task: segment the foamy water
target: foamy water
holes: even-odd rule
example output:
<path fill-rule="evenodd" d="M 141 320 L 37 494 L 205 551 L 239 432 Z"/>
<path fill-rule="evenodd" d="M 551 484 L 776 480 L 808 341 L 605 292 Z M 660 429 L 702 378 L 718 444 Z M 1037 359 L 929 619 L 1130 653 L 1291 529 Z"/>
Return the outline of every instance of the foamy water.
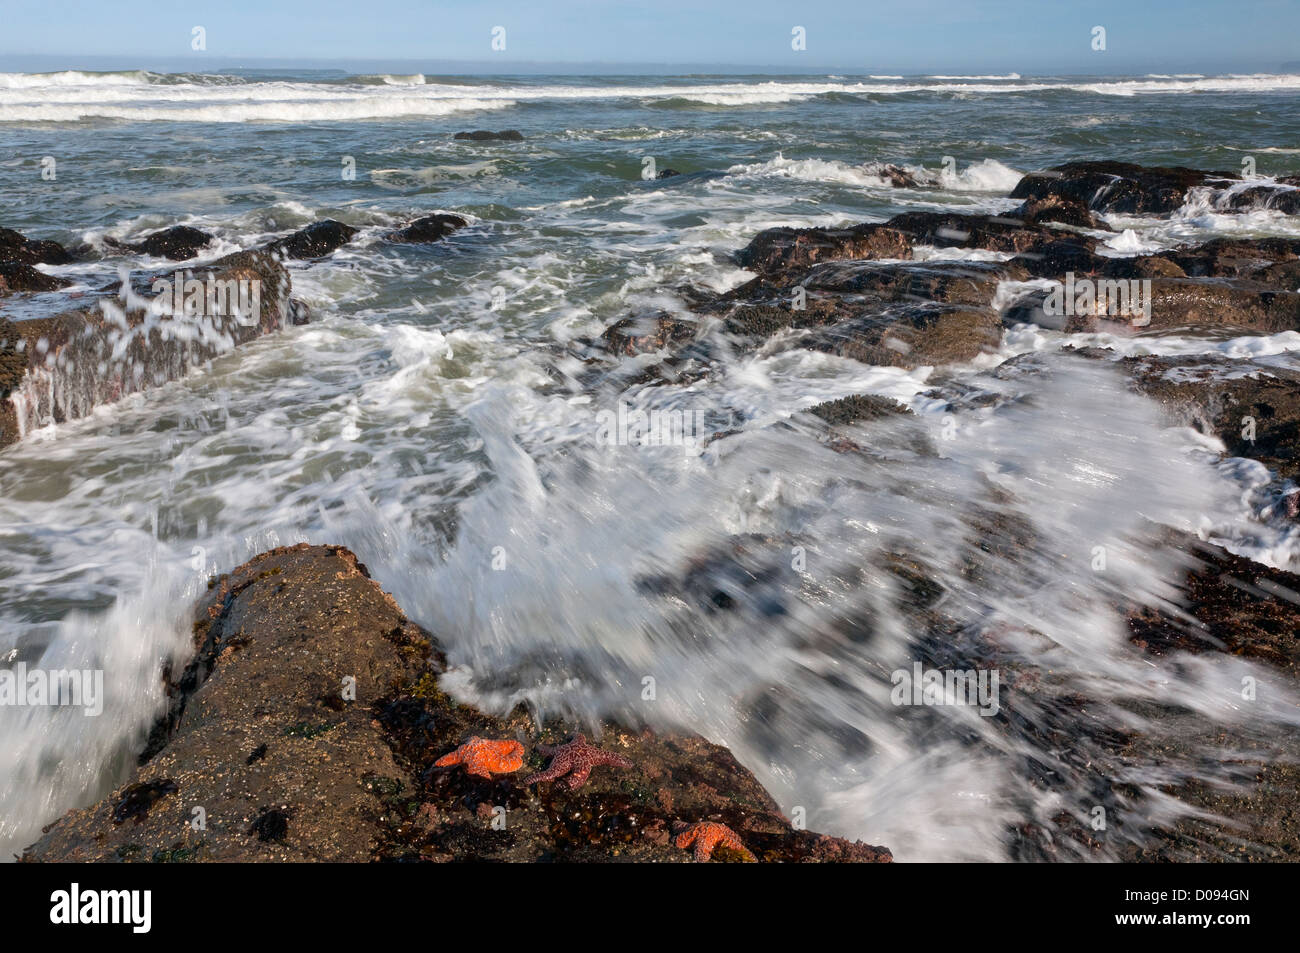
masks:
<path fill-rule="evenodd" d="M 359 238 L 322 263 L 292 265 L 295 293 L 313 308 L 313 322 L 249 344 L 189 376 L 68 424 L 38 426 L 0 461 L 0 655 L 35 666 L 103 668 L 109 702 L 100 718 L 41 708 L 0 710 L 0 846 L 8 856 L 67 808 L 93 800 L 124 777 L 161 702 L 158 669 L 188 650 L 189 608 L 209 578 L 272 546 L 304 540 L 346 544 L 450 652 L 449 688 L 482 705 L 685 728 L 727 744 L 787 808 L 805 807 L 812 827 L 889 846 L 900 859 L 1006 859 L 1011 825 L 1087 815 L 1100 799 L 1123 821 L 1113 836 L 1139 839 L 1180 812 L 1162 788 L 1180 777 L 1230 780 L 1229 752 L 1196 748 L 1172 763 L 1119 760 L 1101 735 L 1119 729 L 1190 743 L 1173 723 L 1136 714 L 1138 703 L 1181 705 L 1192 719 L 1264 742 L 1296 727 L 1296 697 L 1264 667 L 1228 656 L 1146 660 L 1126 644 L 1121 604 L 1171 605 L 1185 564 L 1158 540 L 1155 526 L 1175 527 L 1276 566 L 1295 569 L 1300 540 L 1267 511 L 1270 475 L 1167 420 L 1108 364 L 1063 357 L 1066 345 L 1294 365 L 1296 334 L 1221 339 L 1064 334 L 1030 326 L 1008 330 L 999 351 L 955 375 L 991 399 L 948 407 L 933 369 L 878 368 L 776 342 L 744 354 L 708 331 L 719 362 L 705 375 L 655 387 L 613 374 L 593 387 L 560 348 L 639 308 L 685 309 L 682 286 L 724 291 L 750 278 L 729 256 L 770 225 L 843 225 L 922 208 L 1001 213 L 1022 172 L 1079 156 L 1238 169 L 1242 122 L 1256 122 L 1260 175 L 1286 175 L 1297 128 L 1283 110 L 1297 77 L 1130 77 L 1088 82 L 1030 77 L 477 80 L 391 73 L 349 78 L 131 74 L 0 74 L 0 113 L 17 158 L 0 162 L 6 227 L 100 249 L 182 221 L 218 236 L 205 260 L 331 216 L 362 228 Z M 1114 217 L 1110 251 L 1127 255 L 1220 235 L 1300 235 L 1295 219 L 1272 212 L 1230 214 L 1199 195 L 1169 219 Z M 960 707 L 900 708 L 890 702 L 891 672 L 914 664 L 999 669 L 1011 724 Z M 603 446 L 598 421 L 621 401 L 631 408 L 689 411 L 730 436 L 696 447 Z M 804 411 L 823 401 L 868 392 L 907 403 L 916 415 L 853 429 L 864 454 L 836 453 Z M 465 215 L 472 225 L 435 248 L 395 247 L 380 240 L 385 229 L 438 209 Z M 898 557 L 941 588 L 950 631 L 930 632 L 909 604 Z M 93 289 L 121 265 L 168 269 L 168 263 L 128 257 L 49 269 Z M 523 143 L 454 143 L 452 132 L 483 125 L 524 130 Z M 643 159 L 702 176 L 643 182 Z M 882 165 L 905 168 L 922 188 L 893 188 Z M 1239 697 L 1245 675 L 1270 687 L 1248 708 Z M 960 250 L 923 249 L 918 258 L 989 258 Z M 56 155 L 59 179 L 43 183 L 35 162 Z M 1194 103 L 1203 145 L 1182 142 Z M 1073 696 L 1089 699 L 1086 724 L 1068 713 Z M 342 156 L 355 158 L 357 179 L 340 176 Z M 1135 149 L 1132 129 L 1151 129 L 1149 144 Z M 979 542 L 1009 544 L 994 557 Z"/>

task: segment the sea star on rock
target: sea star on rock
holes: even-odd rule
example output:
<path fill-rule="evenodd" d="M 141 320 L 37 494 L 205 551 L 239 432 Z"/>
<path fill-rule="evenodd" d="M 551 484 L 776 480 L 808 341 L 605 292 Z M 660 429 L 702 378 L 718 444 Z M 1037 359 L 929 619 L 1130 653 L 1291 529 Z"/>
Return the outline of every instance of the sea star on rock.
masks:
<path fill-rule="evenodd" d="M 454 751 L 437 760 L 434 766 L 444 767 L 462 764 L 469 775 L 490 779 L 492 774 L 501 774 L 517 771 L 523 764 L 523 747 L 520 742 L 509 740 L 491 740 L 474 736 Z"/>
<path fill-rule="evenodd" d="M 538 745 L 538 749 L 552 757 L 548 768 L 525 779 L 524 784 L 528 785 L 537 782 L 554 780 L 568 773 L 568 786 L 570 790 L 576 790 L 585 784 L 593 768 L 602 764 L 632 769 L 633 764 L 625 758 L 590 745 L 583 734 L 579 733 L 569 743 L 556 747 Z"/>
<path fill-rule="evenodd" d="M 720 846 L 739 852 L 748 860 L 755 861 L 755 857 L 744 845 L 736 834 L 728 827 L 720 823 L 704 821 L 692 825 L 676 836 L 674 843 L 678 848 L 687 849 L 694 843 L 694 861 L 699 862 L 709 861 L 715 848 Z"/>

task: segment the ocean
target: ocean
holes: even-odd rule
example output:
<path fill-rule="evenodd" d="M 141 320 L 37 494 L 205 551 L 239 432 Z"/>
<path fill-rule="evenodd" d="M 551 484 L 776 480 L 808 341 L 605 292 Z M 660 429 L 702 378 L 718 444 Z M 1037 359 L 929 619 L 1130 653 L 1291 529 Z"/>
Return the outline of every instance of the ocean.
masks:
<path fill-rule="evenodd" d="M 188 375 L 69 422 L 38 427 L 0 455 L 0 653 L 11 663 L 103 672 L 107 703 L 98 717 L 50 707 L 0 708 L 0 856 L 12 856 L 66 809 L 93 801 L 122 780 L 163 702 L 159 665 L 185 658 L 193 604 L 213 576 L 270 547 L 301 541 L 343 544 L 448 651 L 455 694 L 496 711 L 526 703 L 541 716 L 618 717 L 696 731 L 729 747 L 788 810 L 805 807 L 810 828 L 890 846 L 900 860 L 1008 860 L 1017 823 L 1091 811 L 1088 777 L 1044 709 L 1009 733 L 967 708 L 898 711 L 889 675 L 917 658 L 916 633 L 859 578 L 902 538 L 923 550 L 952 615 L 973 625 L 1015 618 L 1035 635 L 1015 648 L 1062 691 L 1086 694 L 1091 722 L 1112 730 L 1171 731 L 1135 708 L 1134 697 L 1266 735 L 1300 722 L 1292 689 L 1279 684 L 1249 711 L 1232 702 L 1243 677 L 1271 678 L 1256 662 L 1209 653 L 1157 668 L 1128 649 L 1117 603 L 1168 604 L 1180 569 L 1146 538 L 1152 523 L 1192 532 L 1273 567 L 1297 569 L 1300 530 L 1260 514 L 1261 466 L 1222 456 L 1210 439 L 1170 422 L 1106 368 L 1062 365 L 1005 414 L 955 410 L 931 390 L 940 378 L 973 392 L 1007 393 L 998 367 L 1016 355 L 1098 344 L 1131 354 L 1209 354 L 1299 369 L 1300 334 L 1119 336 L 1009 327 L 998 352 L 951 372 L 874 366 L 814 350 L 773 346 L 725 355 L 705 373 L 667 382 L 626 374 L 583 389 L 565 383 L 584 370 L 566 348 L 634 312 L 689 309 L 689 289 L 721 293 L 752 278 L 732 257 L 764 228 L 879 222 L 903 211 L 1009 212 L 1022 173 L 1085 157 L 1276 176 L 1300 173 L 1300 76 L 439 76 L 243 70 L 220 74 L 0 73 L 0 226 L 87 250 L 80 263 L 45 269 L 90 292 L 129 270 L 171 270 L 172 264 L 111 248 L 168 225 L 191 224 L 218 237 L 201 262 L 333 217 L 362 232 L 324 261 L 290 263 L 294 290 L 313 320 L 242 346 Z M 821 402 L 866 392 L 898 399 L 928 427 L 961 433 L 938 463 L 884 451 L 856 469 L 811 439 L 799 415 Z M 1300 218 L 1274 211 L 1227 212 L 1196 196 L 1171 216 L 1109 215 L 1108 249 L 1125 255 L 1220 237 L 1300 236 Z M 1002 481 L 1038 540 L 1032 578 L 1008 570 L 971 586 L 960 564 L 971 543 L 951 515 L 992 480 Z M 758 563 L 801 550 L 802 583 L 753 572 L 738 612 L 657 597 L 646 584 L 740 541 L 749 540 Z M 1136 841 L 1186 813 L 1162 791 L 1176 777 L 1224 780 L 1231 750 L 1177 764 L 1142 757 L 1113 767 Z M 692 414 L 728 439 L 686 446 L 606 446 L 597 429 L 619 405 Z M 431 212 L 457 213 L 470 224 L 437 245 L 391 245 L 382 233 Z M 1098 535 L 1123 540 L 1106 575 L 1074 571 Z M 454 132 L 517 129 L 523 141 L 455 141 Z M 994 253 L 930 248 L 931 257 L 990 260 Z M 873 638 L 846 638 L 845 621 L 866 618 Z M 894 186 L 887 166 L 898 166 L 925 187 Z"/>

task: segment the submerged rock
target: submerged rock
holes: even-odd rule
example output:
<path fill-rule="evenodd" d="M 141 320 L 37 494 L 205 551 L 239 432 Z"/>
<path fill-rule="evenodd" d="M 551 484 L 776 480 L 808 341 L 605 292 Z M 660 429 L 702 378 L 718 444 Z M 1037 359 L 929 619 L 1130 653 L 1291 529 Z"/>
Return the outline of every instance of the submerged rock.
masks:
<path fill-rule="evenodd" d="M 484 130 L 458 132 L 452 137 L 456 140 L 485 141 L 523 141 L 524 137 L 522 133 L 516 130 L 507 130 L 496 132 Z"/>
<path fill-rule="evenodd" d="M 908 408 L 894 400 L 883 396 L 867 394 L 869 395 L 855 395 L 823 403 L 810 408 L 809 412 L 833 426 L 837 426 L 885 418 L 901 414 L 908 415 L 912 413 Z"/>
<path fill-rule="evenodd" d="M 360 230 L 331 219 L 327 219 L 312 224 L 286 237 L 272 241 L 265 246 L 265 250 L 275 255 L 294 259 L 305 260 L 323 258 L 351 240 Z"/>
<path fill-rule="evenodd" d="M 698 329 L 698 322 L 662 311 L 652 314 L 621 319 L 610 326 L 602 333 L 601 338 L 607 348 L 613 353 L 625 356 L 631 356 L 681 345 L 693 339 Z"/>
<path fill-rule="evenodd" d="M 724 823 L 760 862 L 889 862 L 888 850 L 793 828 L 764 789 L 725 749 L 691 735 L 663 735 L 606 724 L 594 744 L 621 767 L 599 767 L 581 784 L 525 782 L 547 762 L 542 748 L 571 738 L 571 726 L 549 724 L 540 732 L 521 710 L 499 719 L 449 699 L 438 682 L 446 664 L 433 636 L 410 621 L 346 548 L 300 544 L 267 552 L 217 580 L 196 610 L 193 660 L 170 684 L 172 701 L 131 779 L 99 803 L 64 814 L 23 856 L 25 861 L 486 861 L 689 862 L 693 856 L 670 838 L 682 824 Z M 521 769 L 483 777 L 435 763 L 473 738 L 521 740 L 527 752 Z M 132 824 L 114 823 L 121 804 L 130 804 Z M 205 830 L 189 824 L 196 805 L 204 810 Z M 719 848 L 716 860 L 741 860 Z"/>
<path fill-rule="evenodd" d="M 468 225 L 468 221 L 458 215 L 439 213 L 420 218 L 401 229 L 390 232 L 385 236 L 388 241 L 398 243 L 426 243 L 438 241 L 455 231 Z"/>
<path fill-rule="evenodd" d="M 1259 460 L 1280 476 L 1300 483 L 1300 372 L 1283 367 L 1212 356 L 1186 357 L 1145 356 L 1121 360 L 1120 365 L 1130 372 L 1138 390 L 1162 403 L 1175 423 L 1192 427 L 1222 440 L 1229 455 Z"/>
<path fill-rule="evenodd" d="M 1176 650 L 1197 653 L 1213 651 L 1266 660 L 1296 676 L 1300 671 L 1300 576 L 1247 559 L 1192 539 L 1184 539 L 1181 544 L 1197 558 L 1183 581 L 1184 611 L 1176 613 L 1153 608 L 1134 609 L 1127 616 L 1130 640 L 1154 655 L 1164 655 Z"/>

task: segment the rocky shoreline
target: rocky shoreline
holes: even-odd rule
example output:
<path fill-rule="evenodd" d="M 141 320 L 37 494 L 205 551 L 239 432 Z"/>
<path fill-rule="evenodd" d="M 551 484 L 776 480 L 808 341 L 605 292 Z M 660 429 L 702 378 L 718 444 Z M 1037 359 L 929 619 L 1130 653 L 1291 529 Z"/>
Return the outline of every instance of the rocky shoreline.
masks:
<path fill-rule="evenodd" d="M 133 779 L 94 806 L 69 812 L 23 855 L 29 861 L 375 860 L 684 861 L 693 857 L 769 861 L 882 861 L 890 850 L 799 830 L 729 752 L 702 739 L 609 723 L 588 731 L 595 745 L 564 748 L 583 725 L 535 724 L 523 709 L 500 718 L 454 702 L 439 685 L 445 665 L 435 637 L 410 621 L 345 548 L 302 545 L 262 554 L 217 581 L 197 612 L 192 663 L 168 681 L 172 709 L 156 726 Z M 1262 208 L 1296 215 L 1297 182 L 1253 183 L 1228 173 L 1077 161 L 1025 176 L 1010 195 L 1024 204 L 1001 216 L 916 211 L 846 228 L 773 228 L 756 235 L 735 259 L 756 277 L 723 294 L 676 288 L 686 308 L 625 315 L 598 336 L 554 347 L 556 385 L 591 391 L 605 384 L 700 379 L 730 355 L 805 348 L 879 366 L 936 369 L 925 397 L 959 410 L 973 396 L 950 371 L 986 359 L 1002 380 L 1039 373 L 1037 354 L 999 355 L 1007 331 L 1021 324 L 1151 344 L 1174 334 L 1212 341 L 1300 332 L 1300 239 L 1222 239 L 1130 256 L 1105 248 L 1107 214 L 1169 215 L 1196 195 L 1224 212 Z M 1285 527 L 1300 519 L 1300 408 L 1296 372 L 1256 356 L 1125 354 L 1102 343 L 1062 351 L 1078 362 L 1108 361 L 1140 393 L 1161 404 L 1170 425 L 1187 425 L 1269 472 L 1259 517 Z M 1134 650 L 1152 657 L 1220 653 L 1259 661 L 1293 684 L 1300 673 L 1300 576 L 1255 563 L 1193 538 L 1169 533 L 1164 545 L 1186 558 L 1180 611 L 1120 606 Z M 72 419 L 147 384 L 173 378 L 220 349 L 173 341 L 158 327 L 137 338 L 136 375 L 93 375 L 92 360 L 114 332 L 88 310 L 37 322 L 0 322 L 1 446 L 42 421 Z M 1300 829 L 1292 765 L 1272 752 L 1242 753 L 1237 763 L 1251 790 L 1226 792 L 1172 779 L 1164 792 L 1208 813 L 1162 832 L 1155 844 L 1132 838 L 1118 853 L 1129 860 L 1300 859 Z M 257 272 L 276 290 L 273 309 L 248 337 L 296 321 L 283 260 L 321 258 L 355 238 L 356 228 L 325 220 L 254 252 L 242 252 L 205 266 L 216 274 Z M 935 455 L 912 415 L 891 400 L 864 394 L 812 408 L 818 437 L 850 461 L 864 450 L 853 427 L 864 422 L 898 423 L 887 435 L 921 457 Z M 901 612 L 936 652 L 956 636 L 934 586 L 909 553 L 899 552 L 888 568 L 906 593 Z M 711 583 L 713 569 L 755 586 L 762 575 L 743 560 L 772 541 L 739 539 L 731 553 L 703 554 L 689 577 L 655 583 L 725 612 L 727 593 Z M 55 280 L 34 265 L 61 263 L 65 250 L 6 231 L 0 237 L 0 293 L 49 293 Z M 1116 757 L 1149 756 L 1154 740 L 1120 732 L 1072 735 L 1088 699 L 1071 699 L 1035 730 Z M 969 582 L 1020 565 L 1024 528 L 995 514 L 965 513 L 989 561 L 969 566 Z M 1102 848 L 1079 818 L 1061 815 L 1057 840 L 1032 823 L 1016 831 L 1018 860 L 1070 859 Z M 468 224 L 457 216 L 435 214 L 384 235 L 392 243 L 437 241 Z M 1141 306 L 1119 309 L 1095 300 L 1061 309 L 1058 289 L 1080 284 L 1141 295 Z M 142 253 L 187 257 L 206 244 L 202 235 L 176 232 L 133 246 Z M 594 768 L 585 784 L 528 779 L 548 772 L 545 750 Z M 974 253 L 966 260 L 932 260 L 934 248 Z M 503 770 L 471 775 L 480 753 Z M 1241 741 L 1224 730 L 1216 744 Z"/>
<path fill-rule="evenodd" d="M 94 408 L 181 377 L 195 367 L 269 332 L 309 322 L 309 309 L 292 295 L 292 281 L 285 262 L 320 260 L 354 239 L 361 230 L 327 218 L 260 247 L 227 255 L 203 265 L 133 274 L 126 289 L 120 279 L 89 293 L 76 293 L 76 306 L 60 293 L 71 282 L 38 270 L 35 265 L 68 265 L 79 257 L 54 241 L 34 241 L 13 230 L 0 228 L 0 450 L 37 428 L 86 417 Z M 191 226 L 177 226 L 154 232 L 137 243 L 106 242 L 110 253 L 128 253 L 184 262 L 198 257 L 215 237 Z M 469 223 L 458 215 L 432 214 L 384 234 L 384 240 L 401 244 L 436 243 Z M 20 298 L 49 293 L 54 295 L 52 316 L 7 316 L 8 306 Z M 250 313 L 239 313 L 209 288 L 237 289 L 242 285 L 251 300 Z M 184 281 L 185 293 L 156 293 L 157 281 L 172 286 Z M 188 300 L 191 281 L 202 285 L 203 300 L 194 305 Z"/>
<path fill-rule="evenodd" d="M 439 685 L 445 662 L 435 637 L 410 621 L 346 548 L 303 544 L 267 552 L 217 580 L 195 614 L 193 660 L 169 682 L 170 711 L 158 722 L 132 779 L 94 806 L 72 811 L 50 826 L 22 858 L 30 862 L 403 861 L 686 862 L 698 856 L 700 837 L 722 824 L 738 838 L 739 847 L 720 837 L 711 858 L 718 861 L 879 862 L 891 860 L 889 850 L 796 829 L 759 784 L 725 749 L 700 738 L 605 724 L 595 745 L 628 766 L 598 765 L 575 791 L 567 778 L 527 782 L 548 763 L 539 746 L 567 742 L 576 727 L 549 722 L 539 732 L 523 709 L 499 719 L 452 700 Z M 515 743 L 523 753 L 512 770 L 475 777 L 464 765 L 438 766 L 437 762 L 476 737 Z"/>

